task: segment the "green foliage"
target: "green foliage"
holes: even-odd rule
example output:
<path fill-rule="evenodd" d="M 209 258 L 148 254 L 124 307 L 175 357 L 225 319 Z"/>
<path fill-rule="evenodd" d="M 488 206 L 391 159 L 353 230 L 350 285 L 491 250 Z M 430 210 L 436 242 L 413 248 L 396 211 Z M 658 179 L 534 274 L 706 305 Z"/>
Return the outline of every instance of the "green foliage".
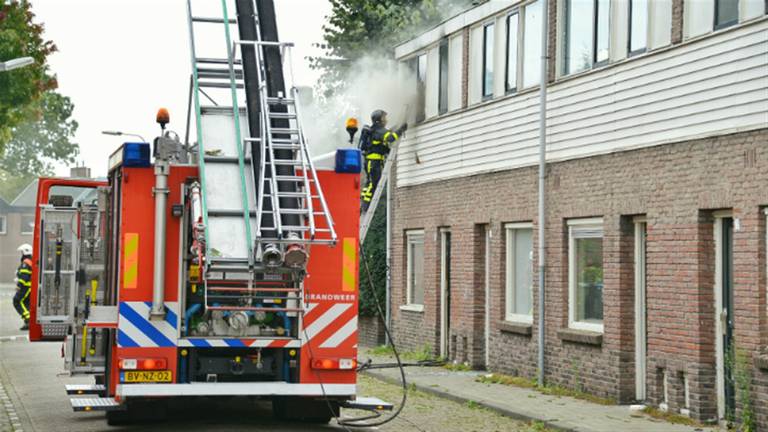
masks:
<path fill-rule="evenodd" d="M 617 403 L 613 400 L 599 397 L 580 390 L 575 390 L 555 385 L 549 385 L 539 386 L 536 380 L 517 376 L 511 376 L 493 373 L 479 376 L 475 381 L 490 384 L 500 384 L 536 390 L 542 394 L 559 397 L 570 397 L 601 405 L 614 405 Z"/>
<path fill-rule="evenodd" d="M 727 354 L 726 352 L 726 361 L 733 372 L 733 378 L 740 406 L 740 424 L 738 430 L 740 432 L 755 432 L 757 429 L 755 423 L 755 414 L 753 405 L 752 386 L 751 358 L 748 353 L 743 350 L 735 348 L 735 342 Z M 735 415 L 731 413 L 731 420 L 735 420 Z"/>
<path fill-rule="evenodd" d="M 662 420 L 668 422 L 668 423 L 685 425 L 695 427 L 703 427 L 703 425 L 692 419 L 686 416 L 665 411 L 660 410 L 656 408 L 648 406 L 643 409 L 644 413 L 655 419 Z"/>
<path fill-rule="evenodd" d="M 361 261 L 359 274 L 360 285 L 359 306 L 360 316 L 377 316 L 376 297 L 383 311 L 385 309 L 386 279 L 387 275 L 386 260 L 386 198 L 384 194 L 380 200 L 367 234 L 361 253 Z M 362 260 L 367 260 L 371 274 L 369 279 L 365 264 Z"/>
<path fill-rule="evenodd" d="M 16 196 L 31 180 L 40 176 L 53 174 L 53 162 L 73 163 L 79 151 L 78 145 L 72 142 L 79 124 L 71 118 L 74 108 L 69 98 L 52 91 L 48 91 L 43 94 L 41 99 L 35 103 L 35 111 L 40 114 L 20 124 L 11 131 L 12 139 L 7 143 L 4 154 L 0 155 L 0 195 L 9 200 Z"/>
<path fill-rule="evenodd" d="M 332 9 L 327 24 L 323 26 L 323 43 L 319 45 L 325 50 L 325 56 L 311 59 L 313 67 L 323 71 L 320 86 L 326 96 L 334 93 L 344 86 L 345 77 L 353 61 L 365 56 L 380 57 L 391 57 L 395 46 L 440 21 L 450 11 L 469 4 L 471 0 L 330 0 Z"/>
<path fill-rule="evenodd" d="M 42 38 L 43 26 L 33 22 L 34 15 L 29 2 L 23 0 L 8 3 L 4 1 L 0 3 L 0 62 L 22 57 L 32 57 L 36 62 L 26 67 L 10 71 L 0 72 L 0 154 L 2 154 L 4 146 L 10 139 L 13 128 L 39 113 L 39 105 L 35 103 L 40 99 L 42 94 L 57 87 L 56 78 L 49 73 L 46 57 L 57 49 L 53 43 Z"/>

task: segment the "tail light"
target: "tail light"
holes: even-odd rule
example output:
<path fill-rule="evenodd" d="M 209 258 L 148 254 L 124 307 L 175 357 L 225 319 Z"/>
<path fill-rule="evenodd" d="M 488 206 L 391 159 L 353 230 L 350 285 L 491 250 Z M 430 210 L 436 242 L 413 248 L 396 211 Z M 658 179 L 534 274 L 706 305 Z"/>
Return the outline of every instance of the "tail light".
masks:
<path fill-rule="evenodd" d="M 147 358 L 143 359 L 119 359 L 119 368 L 123 370 L 163 370 L 167 369 L 167 360 L 163 358 Z"/>
<path fill-rule="evenodd" d="M 345 359 L 323 358 L 316 358 L 311 360 L 311 366 L 313 369 L 326 370 L 352 370 L 356 369 L 357 365 L 357 361 L 354 359 Z"/>

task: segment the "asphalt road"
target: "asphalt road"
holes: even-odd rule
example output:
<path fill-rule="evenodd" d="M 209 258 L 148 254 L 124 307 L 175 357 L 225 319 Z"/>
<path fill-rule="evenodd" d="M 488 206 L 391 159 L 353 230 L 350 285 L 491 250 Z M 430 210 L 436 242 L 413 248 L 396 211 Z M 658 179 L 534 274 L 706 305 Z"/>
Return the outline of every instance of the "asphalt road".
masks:
<path fill-rule="evenodd" d="M 43 432 L 66 431 L 88 432 L 105 431 L 281 431 L 289 432 L 312 431 L 339 431 L 344 429 L 333 421 L 327 426 L 282 423 L 272 418 L 270 402 L 255 402 L 239 398 L 212 400 L 188 400 L 170 407 L 168 419 L 162 423 L 133 425 L 129 427 L 108 427 L 103 413 L 74 413 L 71 408 L 63 385 L 73 383 L 92 383 L 89 377 L 71 377 L 63 372 L 63 362 L 60 356 L 61 342 L 29 343 L 18 328 L 21 323 L 11 305 L 12 287 L 0 286 L 0 432 L 37 431 Z M 361 431 L 429 431 L 449 432 L 490 431 L 537 431 L 542 430 L 479 408 L 460 404 L 415 391 L 409 391 L 409 401 L 402 415 L 393 422 L 379 428 L 354 429 Z M 378 397 L 391 402 L 400 402 L 401 388 L 364 376 L 359 377 L 358 390 L 361 395 Z M 365 413 L 344 410 L 343 416 L 358 416 Z"/>

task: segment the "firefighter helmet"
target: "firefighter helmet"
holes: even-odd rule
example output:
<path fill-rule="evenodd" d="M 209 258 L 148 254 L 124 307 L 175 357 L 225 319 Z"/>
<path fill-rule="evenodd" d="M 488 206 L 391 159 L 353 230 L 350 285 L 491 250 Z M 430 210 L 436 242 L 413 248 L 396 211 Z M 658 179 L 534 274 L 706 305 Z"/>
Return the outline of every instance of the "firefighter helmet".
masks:
<path fill-rule="evenodd" d="M 374 125 L 377 125 L 381 123 L 386 116 L 387 114 L 384 110 L 378 109 L 374 111 L 373 111 L 371 115 L 371 120 Z"/>
<path fill-rule="evenodd" d="M 20 245 L 17 249 L 17 251 L 21 252 L 23 256 L 31 256 L 33 253 L 33 249 L 31 245 L 25 243 L 25 244 Z"/>

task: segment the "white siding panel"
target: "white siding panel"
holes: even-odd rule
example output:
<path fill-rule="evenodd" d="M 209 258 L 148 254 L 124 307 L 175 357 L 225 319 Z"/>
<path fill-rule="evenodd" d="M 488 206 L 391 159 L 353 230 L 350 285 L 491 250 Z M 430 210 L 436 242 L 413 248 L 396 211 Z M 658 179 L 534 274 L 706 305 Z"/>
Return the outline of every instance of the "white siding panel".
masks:
<path fill-rule="evenodd" d="M 765 0 L 740 0 L 739 8 L 740 12 L 740 20 L 745 21 L 759 17 L 766 13 L 766 5 Z"/>
<path fill-rule="evenodd" d="M 431 48 L 427 52 L 427 64 L 426 73 L 427 77 L 425 99 L 425 110 L 426 118 L 434 117 L 438 115 L 439 73 L 439 46 Z"/>
<path fill-rule="evenodd" d="M 671 44 L 672 12 L 672 0 L 655 0 L 649 3 L 650 11 L 650 17 L 649 22 L 650 26 L 649 49 L 656 49 Z"/>
<path fill-rule="evenodd" d="M 552 85 L 548 99 L 548 161 L 564 160 L 768 126 L 768 47 L 768 20 L 763 21 L 655 54 L 642 57 Z M 505 97 L 416 126 L 401 145 L 402 157 L 398 164 L 398 187 L 438 180 L 531 165 L 537 162 L 538 120 L 538 92 L 524 92 L 520 95 Z"/>
<path fill-rule="evenodd" d="M 684 38 L 691 38 L 705 34 L 712 31 L 714 26 L 714 0 L 684 0 Z"/>
<path fill-rule="evenodd" d="M 449 40 L 449 56 L 448 97 L 448 110 L 451 111 L 461 108 L 462 100 L 462 82 L 463 50 L 463 38 L 461 34 L 457 36 L 453 37 Z"/>
<path fill-rule="evenodd" d="M 482 77 L 483 41 L 483 26 L 474 27 L 470 32 L 470 44 L 469 67 L 469 104 L 476 104 L 482 100 Z"/>
<path fill-rule="evenodd" d="M 494 97 L 502 97 L 505 93 L 506 61 L 506 46 L 507 42 L 506 31 L 506 15 L 497 17 L 494 28 L 495 29 L 494 44 L 494 80 L 493 91 Z"/>

